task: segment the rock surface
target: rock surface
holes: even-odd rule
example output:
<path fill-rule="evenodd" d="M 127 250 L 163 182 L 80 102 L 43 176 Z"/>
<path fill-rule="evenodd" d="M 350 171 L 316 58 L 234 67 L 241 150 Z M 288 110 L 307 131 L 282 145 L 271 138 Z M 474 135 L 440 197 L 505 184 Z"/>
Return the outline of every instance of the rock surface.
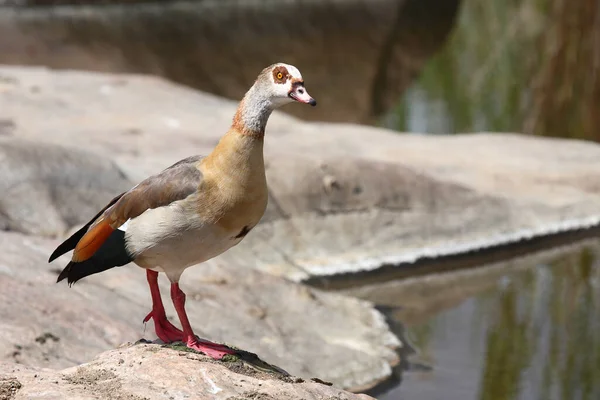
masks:
<path fill-rule="evenodd" d="M 10 139 L 0 137 L 0 196 L 0 230 L 8 230 L 41 235 L 53 235 L 64 232 L 73 226 L 84 224 L 93 215 L 118 193 L 129 189 L 133 185 L 109 159 L 90 152 L 81 151 L 73 152 L 61 146 Z"/>
<path fill-rule="evenodd" d="M 363 400 L 374 399 L 370 396 L 352 394 L 316 380 L 306 380 L 259 369 L 240 361 L 228 362 L 215 362 L 202 355 L 177 350 L 157 345 L 139 344 L 124 346 L 101 354 L 89 363 L 59 371 L 0 363 L 0 395 L 2 399 L 104 399 L 127 400 L 181 399 L 185 398 L 238 400 L 255 399 L 271 400 L 280 399 L 351 400 Z"/>
<path fill-rule="evenodd" d="M 270 200 L 264 220 L 242 243 L 218 259 L 225 264 L 246 265 L 249 257 L 256 268 L 297 281 L 317 277 L 375 269 L 384 263 L 411 262 L 427 256 L 446 255 L 566 229 L 599 223 L 600 145 L 582 141 L 525 137 L 520 135 L 483 133 L 447 136 L 403 135 L 380 129 L 343 124 L 311 123 L 302 122 L 281 112 L 275 112 L 269 123 L 265 144 Z M 156 78 L 141 76 L 95 74 L 78 72 L 51 72 L 45 68 L 0 68 L 0 119 L 12 127 L 8 134 L 17 138 L 54 143 L 110 156 L 132 181 L 136 181 L 194 153 L 207 154 L 229 125 L 237 103 L 177 86 Z M 294 104 L 283 109 L 302 106 Z"/>
<path fill-rule="evenodd" d="M 600 195 L 600 146 L 582 141 L 530 138 L 512 134 L 478 134 L 449 136 L 403 135 L 379 129 L 337 124 L 307 123 L 276 111 L 269 122 L 265 148 L 270 199 L 265 218 L 240 245 L 214 260 L 186 271 L 181 285 L 188 293 L 191 321 L 201 336 L 237 345 L 299 376 L 316 376 L 354 390 L 369 387 L 387 377 L 398 360 L 394 349 L 400 345 L 372 304 L 282 281 L 279 277 L 297 281 L 377 268 L 383 264 L 451 253 L 599 222 Z M 191 154 L 207 154 L 228 127 L 237 104 L 152 77 L 51 71 L 43 68 L 4 68 L 0 68 L 0 132 L 3 146 L 20 146 L 25 141 L 37 143 L 28 147 L 41 159 L 56 160 L 62 150 L 81 163 L 69 184 L 61 186 L 61 195 L 85 213 L 91 199 L 80 196 L 93 183 L 98 191 L 95 201 L 104 202 L 129 182 L 135 182 Z M 64 256 L 49 267 L 45 261 L 58 240 L 40 236 L 62 236 L 79 224 L 54 196 L 43 207 L 57 222 L 31 218 L 26 228 L 5 224 L 4 228 L 38 234 L 0 233 L 0 316 L 5 340 L 0 347 L 6 357 L 30 365 L 65 367 L 87 361 L 97 353 L 143 335 L 141 320 L 151 304 L 142 271 L 132 265 L 91 277 L 72 289 L 53 284 L 57 271 L 67 262 Z M 66 163 L 48 161 L 49 168 L 32 168 L 35 185 L 47 192 Z M 23 210 L 1 202 L 5 221 L 22 221 Z M 15 167 L 1 176 L 7 182 L 20 182 L 23 171 Z M 13 201 L 28 205 L 30 190 L 13 193 Z M 42 153 L 35 149 L 65 147 Z M 0 154 L 18 160 L 12 151 Z"/>
<path fill-rule="evenodd" d="M 383 318 L 368 302 L 310 288 L 267 275 L 239 265 L 221 265 L 215 259 L 187 271 L 180 285 L 187 294 L 186 307 L 192 324 L 199 336 L 227 343 L 257 354 L 264 360 L 301 377 L 317 376 L 341 387 L 358 390 L 367 388 L 389 376 L 391 369 L 399 360 L 395 350 L 400 342 L 389 330 Z M 86 362 L 102 351 L 145 336 L 149 339 L 156 339 L 152 324 L 145 325 L 141 322 L 150 309 L 151 301 L 144 271 L 132 264 L 90 277 L 70 288 L 63 284 L 55 284 L 57 273 L 68 261 L 65 255 L 51 267 L 46 260 L 56 242 L 43 238 L 0 232 L 0 308 L 1 332 L 0 353 L 6 358 L 25 365 L 62 368 Z M 168 316 L 176 315 L 168 299 L 169 287 L 166 279 L 162 276 L 160 280 Z"/>

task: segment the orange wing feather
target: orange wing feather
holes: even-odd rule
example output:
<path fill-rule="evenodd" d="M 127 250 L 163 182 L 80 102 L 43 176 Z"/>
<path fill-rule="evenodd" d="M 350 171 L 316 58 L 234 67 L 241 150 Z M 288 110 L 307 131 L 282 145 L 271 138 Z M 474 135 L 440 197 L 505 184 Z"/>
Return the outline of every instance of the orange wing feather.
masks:
<path fill-rule="evenodd" d="M 72 259 L 73 262 L 82 262 L 91 258 L 114 231 L 106 219 L 101 219 L 93 225 L 77 244 L 74 251 Z"/>

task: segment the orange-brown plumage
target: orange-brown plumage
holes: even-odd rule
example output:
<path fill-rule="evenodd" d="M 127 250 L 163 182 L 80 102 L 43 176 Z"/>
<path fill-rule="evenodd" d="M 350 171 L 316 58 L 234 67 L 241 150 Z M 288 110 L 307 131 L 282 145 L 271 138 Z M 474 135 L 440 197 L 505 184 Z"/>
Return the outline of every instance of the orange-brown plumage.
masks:
<path fill-rule="evenodd" d="M 72 261 L 78 263 L 90 259 L 108 238 L 112 234 L 114 230 L 105 219 L 100 219 L 94 223 L 83 237 L 79 241 L 76 246 L 72 257 Z"/>

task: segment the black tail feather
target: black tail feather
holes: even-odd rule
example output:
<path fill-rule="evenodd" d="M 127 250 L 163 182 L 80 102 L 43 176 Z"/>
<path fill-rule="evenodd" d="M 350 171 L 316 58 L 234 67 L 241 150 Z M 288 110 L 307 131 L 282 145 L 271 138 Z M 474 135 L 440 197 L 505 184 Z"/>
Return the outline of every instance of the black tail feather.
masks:
<path fill-rule="evenodd" d="M 74 249 L 78 243 L 85 234 L 89 228 L 90 224 L 88 223 L 57 247 L 50 257 L 48 262 L 51 262 L 62 255 Z"/>
<path fill-rule="evenodd" d="M 82 262 L 70 262 L 62 271 L 57 278 L 57 282 L 67 279 L 69 286 L 81 279 L 87 276 L 108 270 L 114 267 L 122 266 L 134 260 L 126 250 L 124 232 L 120 230 L 115 230 L 109 237 L 95 254 L 89 259 Z"/>
<path fill-rule="evenodd" d="M 80 229 L 58 246 L 55 250 L 51 255 L 48 262 L 51 262 L 62 255 L 74 249 L 83 236 L 84 236 L 88 229 L 95 220 L 101 216 L 104 211 L 110 207 L 118 201 L 122 197 L 124 193 L 121 194 L 112 199 L 110 203 L 106 206 L 95 216 L 86 224 Z"/>

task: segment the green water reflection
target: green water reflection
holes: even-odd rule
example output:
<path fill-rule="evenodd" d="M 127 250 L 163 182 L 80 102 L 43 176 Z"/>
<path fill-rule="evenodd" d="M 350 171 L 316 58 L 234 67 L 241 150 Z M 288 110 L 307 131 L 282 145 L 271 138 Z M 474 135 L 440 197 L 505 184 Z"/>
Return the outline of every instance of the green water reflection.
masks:
<path fill-rule="evenodd" d="M 524 271 L 503 277 L 493 289 L 464 301 L 457 307 L 442 312 L 422 324 L 406 327 L 410 343 L 418 350 L 416 359 L 431 366 L 432 370 L 425 373 L 408 370 L 404 372 L 401 385 L 380 399 L 470 399 L 491 400 L 534 399 L 591 400 L 600 399 L 600 241 L 556 257 L 550 262 L 532 265 Z"/>
<path fill-rule="evenodd" d="M 543 29 L 542 16 L 549 0 L 529 1 L 488 1 L 464 0 L 456 27 L 446 47 L 427 64 L 417 83 L 406 95 L 396 111 L 397 115 L 396 128 L 402 131 L 417 131 L 437 133 L 489 130 L 496 131 L 520 131 L 524 117 L 525 107 L 523 95 L 533 72 L 531 63 L 527 56 L 534 50 L 534 42 Z M 422 112 L 428 118 L 420 118 Z"/>
<path fill-rule="evenodd" d="M 488 131 L 523 132 L 533 134 L 599 140 L 597 110 L 599 98 L 592 95 L 594 84 L 590 79 L 600 71 L 592 50 L 600 45 L 591 33 L 600 29 L 585 17 L 596 9 L 593 1 L 570 2 L 565 0 L 463 0 L 457 23 L 445 47 L 427 63 L 418 80 L 404 95 L 397 108 L 383 119 L 383 126 L 401 131 L 437 133 Z M 556 94 L 563 93 L 564 99 Z"/>

